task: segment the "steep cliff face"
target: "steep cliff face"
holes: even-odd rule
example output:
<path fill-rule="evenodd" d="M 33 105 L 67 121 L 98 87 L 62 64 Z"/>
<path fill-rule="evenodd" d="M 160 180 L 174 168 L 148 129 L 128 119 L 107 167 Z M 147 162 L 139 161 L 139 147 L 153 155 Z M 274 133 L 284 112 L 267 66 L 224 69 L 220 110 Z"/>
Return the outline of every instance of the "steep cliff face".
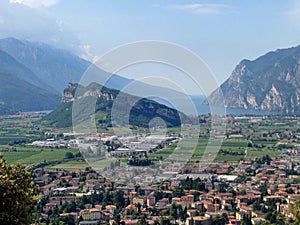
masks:
<path fill-rule="evenodd" d="M 222 91 L 224 98 L 224 103 L 226 107 L 247 109 L 258 109 L 272 111 L 276 111 L 287 114 L 291 114 L 300 113 L 300 46 L 292 48 L 277 50 L 260 57 L 253 61 L 248 60 L 244 60 L 240 62 L 233 71 L 230 77 L 216 90 L 208 97 L 211 104 L 220 105 L 221 101 L 218 94 Z"/>
<path fill-rule="evenodd" d="M 78 85 L 79 84 L 69 83 L 65 89 L 64 89 L 62 98 L 61 102 L 64 103 L 73 102 L 74 100 L 76 90 L 78 86 Z"/>
<path fill-rule="evenodd" d="M 65 89 L 63 93 L 62 99 L 61 102 L 63 103 L 67 103 L 72 102 L 76 99 L 80 99 L 88 97 L 96 97 L 100 99 L 105 102 L 113 100 L 115 100 L 116 96 L 117 95 L 119 91 L 110 88 L 110 92 L 107 92 L 108 90 L 109 89 L 98 84 L 94 83 L 89 86 L 89 88 L 84 89 L 84 88 L 80 86 L 76 83 L 69 83 Z M 78 87 L 81 89 L 76 93 Z"/>

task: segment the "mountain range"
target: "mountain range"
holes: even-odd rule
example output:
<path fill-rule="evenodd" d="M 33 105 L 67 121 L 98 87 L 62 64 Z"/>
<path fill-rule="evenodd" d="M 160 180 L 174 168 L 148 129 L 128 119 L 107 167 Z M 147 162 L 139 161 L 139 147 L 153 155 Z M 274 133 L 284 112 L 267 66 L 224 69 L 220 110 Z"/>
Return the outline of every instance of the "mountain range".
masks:
<path fill-rule="evenodd" d="M 58 93 L 60 96 L 69 81 L 78 82 L 84 72 L 91 63 L 63 49 L 58 49 L 46 44 L 39 42 L 31 42 L 24 40 L 20 40 L 13 38 L 0 39 L 0 49 L 11 56 L 34 74 L 37 75 L 31 80 L 39 81 L 35 84 L 41 88 Z M 27 76 L 23 76 L 23 79 L 28 79 Z"/>
<path fill-rule="evenodd" d="M 280 49 L 266 54 L 252 61 L 248 60 L 242 60 L 236 67 L 228 79 L 216 90 L 208 97 L 210 104 L 217 105 L 222 104 L 219 93 L 222 92 L 224 100 L 225 106 L 230 108 L 253 109 L 265 110 L 282 114 L 300 114 L 300 46 L 295 47 L 284 49 Z"/>
<path fill-rule="evenodd" d="M 5 52 L 0 50 L 0 78 L 1 82 L 0 97 L 0 114 L 9 114 L 14 113 L 20 111 L 28 111 L 47 110 L 53 108 L 57 106 L 60 98 L 60 96 L 54 92 L 41 88 L 42 83 L 34 73 L 29 69 Z"/>
<path fill-rule="evenodd" d="M 171 89 L 155 86 L 123 77 L 116 74 L 109 74 L 98 67 L 68 51 L 51 46 L 43 43 L 11 38 L 0 39 L 0 65 L 1 83 L 3 87 L 0 93 L 0 114 L 10 114 L 22 111 L 30 111 L 51 110 L 59 106 L 62 93 L 69 82 L 78 83 L 88 68 L 94 69 L 95 77 L 102 78 L 99 80 L 92 80 L 89 82 L 97 82 L 109 88 L 120 90 L 129 85 L 135 83 L 131 87 L 125 90 L 126 93 L 138 96 L 142 93 L 149 98 L 172 107 L 172 100 L 176 100 L 180 106 L 175 107 L 189 114 L 189 110 L 185 103 L 186 95 Z M 14 86 L 8 85 L 13 81 Z"/>
<path fill-rule="evenodd" d="M 0 77 L 1 81 L 0 98 L 0 114 L 10 114 L 22 111 L 30 111 L 51 110 L 60 105 L 61 93 L 70 80 L 78 81 L 85 69 L 91 64 L 75 55 L 64 50 L 58 49 L 42 43 L 33 42 L 11 38 L 0 39 Z"/>
<path fill-rule="evenodd" d="M 52 110 L 59 106 L 62 94 L 69 82 L 78 83 L 85 72 L 92 68 L 95 74 L 96 79 L 82 85 L 87 86 L 92 82 L 96 82 L 108 88 L 119 90 L 133 96 L 139 96 L 150 99 L 167 106 L 175 108 L 186 114 L 191 114 L 190 103 L 194 103 L 199 113 L 204 107 L 206 114 L 210 110 L 202 105 L 203 97 L 188 96 L 175 90 L 151 85 L 114 74 L 107 73 L 100 68 L 68 51 L 38 42 L 32 42 L 11 38 L 0 39 L 0 78 L 2 86 L 0 90 L 0 114 L 10 114 L 22 111 L 29 111 Z M 208 103 L 220 106 L 222 99 L 219 94 L 223 93 L 225 106 L 229 109 L 259 110 L 284 114 L 300 114 L 300 46 L 290 48 L 277 50 L 266 54 L 254 60 L 243 60 L 239 63 L 225 82 L 208 97 Z M 187 101 L 187 96 L 192 102 Z M 131 88 L 126 88 L 129 84 Z"/>

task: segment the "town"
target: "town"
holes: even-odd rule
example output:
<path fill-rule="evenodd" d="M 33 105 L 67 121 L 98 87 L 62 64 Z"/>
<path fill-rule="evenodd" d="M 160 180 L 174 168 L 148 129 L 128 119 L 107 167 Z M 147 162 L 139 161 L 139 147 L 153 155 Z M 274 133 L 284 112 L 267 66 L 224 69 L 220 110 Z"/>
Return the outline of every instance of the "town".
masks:
<path fill-rule="evenodd" d="M 196 148 L 194 155 L 186 165 L 167 165 L 157 174 L 151 173 L 151 166 L 166 159 L 176 147 L 181 138 L 179 134 L 157 135 L 152 136 L 145 134 L 118 137 L 112 133 L 103 133 L 97 137 L 81 138 L 57 138 L 65 135 L 57 135 L 47 140 L 38 140 L 24 144 L 25 148 L 32 148 L 37 143 L 39 148 L 46 143 L 53 143 L 43 147 L 52 149 L 54 153 L 67 148 L 79 148 L 88 149 L 89 156 L 88 160 L 97 157 L 94 165 L 92 160 L 83 167 L 65 168 L 60 164 L 53 165 L 46 161 L 30 166 L 35 183 L 39 185 L 41 198 L 38 204 L 35 216 L 36 220 L 35 224 L 182 224 L 190 225 L 238 224 L 295 224 L 299 210 L 300 186 L 300 146 L 299 117 L 253 116 L 245 116 L 241 117 L 227 116 L 228 123 L 223 143 L 216 159 L 207 166 L 203 167 L 202 161 L 198 159 L 199 153 Z M 203 128 L 199 136 L 200 141 L 209 134 L 209 115 L 201 118 Z M 83 161 L 85 150 L 80 153 L 67 158 L 76 161 Z M 100 171 L 97 166 L 102 156 L 105 160 L 114 159 L 105 164 Z M 129 164 L 134 157 L 140 162 L 147 160 L 150 164 Z M 9 148 L 2 148 L 4 156 L 9 153 L 13 154 L 18 152 L 18 144 L 14 152 L 9 152 Z"/>
<path fill-rule="evenodd" d="M 277 224 L 286 224 L 284 218 L 293 219 L 291 207 L 300 196 L 300 184 L 293 177 L 300 174 L 300 166 L 295 164 L 289 159 L 272 159 L 267 156 L 255 161 L 241 161 L 234 171 L 231 166 L 225 163 L 212 164 L 206 173 L 177 174 L 170 179 L 154 184 L 139 185 L 131 183 L 124 185 L 120 183 L 115 183 L 91 170 L 76 170 L 68 172 L 59 170 L 51 172 L 46 172 L 41 169 L 35 169 L 33 174 L 40 187 L 41 193 L 43 197 L 38 206 L 41 214 L 40 222 L 63 221 L 67 224 L 115 224 L 208 224 L 239 224 L 243 221 L 249 221 L 245 224 L 262 224 L 266 219 Z"/>

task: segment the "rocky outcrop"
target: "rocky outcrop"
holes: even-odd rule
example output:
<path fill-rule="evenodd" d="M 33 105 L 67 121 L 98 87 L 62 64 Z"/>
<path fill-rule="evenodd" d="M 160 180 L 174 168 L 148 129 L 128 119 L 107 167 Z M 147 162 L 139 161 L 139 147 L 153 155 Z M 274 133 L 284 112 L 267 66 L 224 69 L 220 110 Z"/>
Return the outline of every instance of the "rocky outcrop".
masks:
<path fill-rule="evenodd" d="M 74 100 L 76 90 L 78 86 L 78 84 L 69 83 L 65 89 L 63 93 L 61 102 L 64 103 L 73 102 Z"/>
<path fill-rule="evenodd" d="M 215 90 L 208 98 L 210 104 L 217 105 L 223 104 L 227 107 L 233 108 L 252 109 L 256 109 L 280 112 L 286 114 L 300 114 L 300 46 L 292 48 L 277 50 L 260 57 L 253 61 L 248 60 L 244 60 L 240 62 L 233 71 L 230 77 L 221 85 L 219 89 Z M 224 102 L 222 103 L 218 93 L 223 93 Z"/>
<path fill-rule="evenodd" d="M 281 110 L 283 107 L 283 100 L 281 98 L 280 92 L 278 91 L 274 85 L 273 84 L 270 90 L 266 95 L 262 103 L 261 104 L 261 109 L 264 110 L 276 110 L 280 108 Z"/>
<path fill-rule="evenodd" d="M 102 86 L 97 84 L 92 87 L 89 89 L 83 89 L 81 86 L 79 92 L 76 93 L 77 89 L 79 85 L 77 84 L 69 83 L 65 90 L 64 90 L 61 102 L 64 103 L 72 102 L 76 99 L 80 99 L 88 97 L 96 97 L 102 99 L 103 101 L 107 101 L 114 100 L 116 96 L 114 94 L 105 92 L 106 88 L 103 89 Z"/>

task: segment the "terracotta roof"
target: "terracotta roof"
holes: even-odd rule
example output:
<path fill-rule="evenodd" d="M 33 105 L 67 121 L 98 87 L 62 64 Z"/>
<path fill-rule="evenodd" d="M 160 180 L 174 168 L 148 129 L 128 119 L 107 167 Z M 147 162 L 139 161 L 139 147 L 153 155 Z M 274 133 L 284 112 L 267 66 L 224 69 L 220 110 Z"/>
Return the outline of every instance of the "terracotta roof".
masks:
<path fill-rule="evenodd" d="M 246 206 L 240 206 L 240 209 L 247 211 L 253 211 L 253 208 Z"/>

